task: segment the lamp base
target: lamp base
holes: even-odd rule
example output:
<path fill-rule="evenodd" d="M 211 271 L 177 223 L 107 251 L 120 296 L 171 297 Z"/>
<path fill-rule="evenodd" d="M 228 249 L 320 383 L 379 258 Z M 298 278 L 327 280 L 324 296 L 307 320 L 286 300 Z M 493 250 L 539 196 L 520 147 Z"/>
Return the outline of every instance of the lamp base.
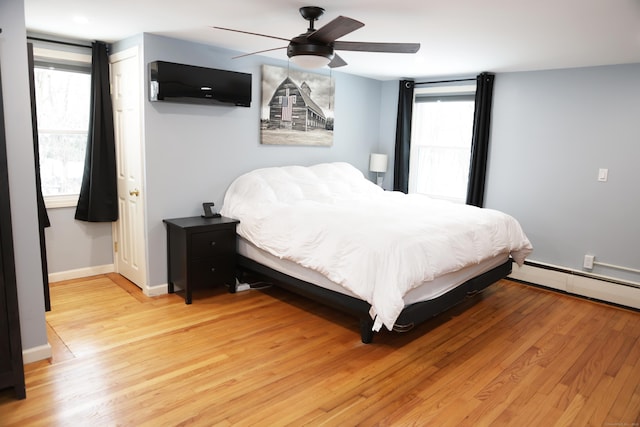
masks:
<path fill-rule="evenodd" d="M 377 175 L 376 180 L 377 185 L 381 187 L 382 187 L 383 182 L 384 178 L 384 176 Z"/>

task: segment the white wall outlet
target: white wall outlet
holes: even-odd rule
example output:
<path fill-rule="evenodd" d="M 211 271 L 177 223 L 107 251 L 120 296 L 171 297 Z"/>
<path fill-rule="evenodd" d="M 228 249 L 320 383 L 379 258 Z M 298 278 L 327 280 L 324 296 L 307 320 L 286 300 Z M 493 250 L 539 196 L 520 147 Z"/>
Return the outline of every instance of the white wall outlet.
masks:
<path fill-rule="evenodd" d="M 608 178 L 608 169 L 604 168 L 600 168 L 598 172 L 598 181 L 602 182 L 606 182 Z"/>
<path fill-rule="evenodd" d="M 586 269 L 593 269 L 594 262 L 595 256 L 593 255 L 585 255 L 584 258 L 583 267 Z"/>

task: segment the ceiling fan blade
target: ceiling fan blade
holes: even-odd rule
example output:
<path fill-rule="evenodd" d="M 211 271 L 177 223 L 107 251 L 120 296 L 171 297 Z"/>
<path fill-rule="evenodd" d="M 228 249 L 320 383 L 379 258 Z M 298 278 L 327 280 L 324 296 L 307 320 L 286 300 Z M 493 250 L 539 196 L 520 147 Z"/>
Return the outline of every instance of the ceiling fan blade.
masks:
<path fill-rule="evenodd" d="M 285 49 L 288 47 L 286 46 L 282 46 L 284 47 L 280 47 L 262 50 L 244 54 L 233 57 L 230 59 L 235 59 L 244 57 L 248 56 L 276 50 Z"/>
<path fill-rule="evenodd" d="M 340 16 L 334 19 L 308 36 L 309 40 L 317 42 L 328 43 L 333 42 L 339 38 L 360 28 L 365 25 L 363 23 L 348 17 Z"/>
<path fill-rule="evenodd" d="M 364 42 L 335 41 L 333 45 L 335 50 L 355 51 L 372 52 L 401 53 L 416 53 L 420 47 L 420 43 L 386 43 Z"/>
<path fill-rule="evenodd" d="M 335 68 L 340 67 L 348 65 L 347 64 L 340 56 L 334 53 L 333 59 L 331 61 L 328 65 L 330 68 Z"/>
<path fill-rule="evenodd" d="M 245 34 L 253 35 L 270 38 L 289 42 L 290 40 L 285 38 L 257 33 L 239 30 L 221 27 L 213 26 L 211 28 L 217 29 L 234 32 Z"/>

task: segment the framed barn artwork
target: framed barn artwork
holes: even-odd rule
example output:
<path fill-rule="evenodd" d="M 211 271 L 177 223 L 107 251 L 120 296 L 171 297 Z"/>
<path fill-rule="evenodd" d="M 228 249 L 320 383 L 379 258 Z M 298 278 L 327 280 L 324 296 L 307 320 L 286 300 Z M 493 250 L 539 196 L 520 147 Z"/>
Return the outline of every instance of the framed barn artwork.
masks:
<path fill-rule="evenodd" d="M 333 145 L 335 79 L 330 76 L 275 66 L 262 65 L 261 131 L 261 144 L 270 145 L 286 145 L 329 146 Z"/>

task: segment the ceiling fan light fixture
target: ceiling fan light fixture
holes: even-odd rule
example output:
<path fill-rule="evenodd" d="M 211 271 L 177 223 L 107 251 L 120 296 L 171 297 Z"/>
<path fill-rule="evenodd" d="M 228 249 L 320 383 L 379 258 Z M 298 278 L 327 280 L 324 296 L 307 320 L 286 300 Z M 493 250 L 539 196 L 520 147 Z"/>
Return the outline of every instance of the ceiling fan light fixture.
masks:
<path fill-rule="evenodd" d="M 306 41 L 299 43 L 290 43 L 287 49 L 287 54 L 293 63 L 301 67 L 310 69 L 323 67 L 328 65 L 332 60 L 334 55 L 333 48 L 329 45 L 310 43 Z"/>
<path fill-rule="evenodd" d="M 326 66 L 331 62 L 331 58 L 325 56 L 313 54 L 304 54 L 302 55 L 298 55 L 291 57 L 291 61 L 295 64 L 303 68 L 311 69 L 320 68 Z"/>

